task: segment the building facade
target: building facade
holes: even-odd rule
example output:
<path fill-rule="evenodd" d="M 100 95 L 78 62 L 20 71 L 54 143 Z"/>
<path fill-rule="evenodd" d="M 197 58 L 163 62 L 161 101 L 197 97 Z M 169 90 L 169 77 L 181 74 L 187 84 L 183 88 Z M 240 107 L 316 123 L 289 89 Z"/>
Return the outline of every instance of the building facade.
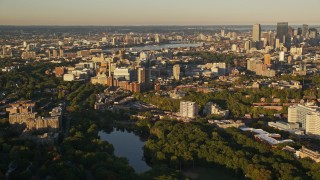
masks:
<path fill-rule="evenodd" d="M 303 105 L 299 104 L 298 105 L 294 105 L 289 107 L 288 110 L 288 122 L 291 123 L 299 123 L 301 127 L 301 128 L 305 130 L 307 125 L 307 115 L 310 114 L 320 111 L 320 108 L 316 106 L 307 105 Z M 310 123 L 313 121 L 309 121 Z"/>
<path fill-rule="evenodd" d="M 198 106 L 195 102 L 187 101 L 181 101 L 180 104 L 180 116 L 186 118 L 195 118 L 198 114 Z"/>
<path fill-rule="evenodd" d="M 320 112 L 313 112 L 306 115 L 306 130 L 305 128 L 306 134 L 319 136 L 320 134 Z"/>
<path fill-rule="evenodd" d="M 288 35 L 288 31 L 289 27 L 288 26 L 288 22 L 281 22 L 277 23 L 277 38 L 281 41 L 279 42 L 285 44 L 286 40 L 286 36 Z"/>
<path fill-rule="evenodd" d="M 229 114 L 229 110 L 225 110 L 221 109 L 222 108 L 218 105 L 212 102 L 207 102 L 204 108 L 203 113 L 209 115 L 211 114 L 220 116 L 225 117 L 227 117 Z"/>
<path fill-rule="evenodd" d="M 173 73 L 174 79 L 178 81 L 179 79 L 180 81 L 180 65 L 179 64 L 175 64 L 173 67 Z"/>

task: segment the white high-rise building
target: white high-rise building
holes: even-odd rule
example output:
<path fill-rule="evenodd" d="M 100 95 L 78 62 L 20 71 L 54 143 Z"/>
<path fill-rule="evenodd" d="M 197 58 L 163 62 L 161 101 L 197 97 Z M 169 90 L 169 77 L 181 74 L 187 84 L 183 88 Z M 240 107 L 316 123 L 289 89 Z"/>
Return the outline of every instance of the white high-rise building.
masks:
<path fill-rule="evenodd" d="M 190 118 L 195 118 L 198 114 L 198 106 L 195 102 L 185 101 L 181 101 L 180 104 L 180 115 L 181 117 Z"/>
<path fill-rule="evenodd" d="M 173 73 L 174 79 L 178 81 L 179 79 L 180 81 L 180 65 L 179 64 L 175 64 L 173 67 Z"/>
<path fill-rule="evenodd" d="M 112 40 L 112 45 L 115 46 L 116 45 L 116 41 L 117 41 L 116 37 L 113 37 Z"/>
<path fill-rule="evenodd" d="M 311 113 L 306 115 L 306 134 L 315 135 L 320 135 L 320 112 L 313 112 Z"/>
<path fill-rule="evenodd" d="M 279 61 L 284 61 L 285 57 L 285 55 L 284 51 L 281 51 L 279 54 Z"/>
<path fill-rule="evenodd" d="M 305 105 L 297 104 L 299 105 L 294 105 L 289 107 L 288 110 L 288 122 L 291 123 L 298 123 L 301 125 L 302 129 L 306 129 L 307 119 L 307 115 L 310 114 L 317 112 L 320 112 L 320 108 L 317 106 Z"/>
<path fill-rule="evenodd" d="M 225 37 L 225 30 L 223 28 L 221 31 L 221 36 L 224 37 Z"/>
<path fill-rule="evenodd" d="M 160 35 L 159 34 L 155 34 L 155 43 L 160 43 Z"/>
<path fill-rule="evenodd" d="M 276 40 L 275 47 L 277 49 L 281 48 L 280 47 L 280 39 L 277 38 Z"/>

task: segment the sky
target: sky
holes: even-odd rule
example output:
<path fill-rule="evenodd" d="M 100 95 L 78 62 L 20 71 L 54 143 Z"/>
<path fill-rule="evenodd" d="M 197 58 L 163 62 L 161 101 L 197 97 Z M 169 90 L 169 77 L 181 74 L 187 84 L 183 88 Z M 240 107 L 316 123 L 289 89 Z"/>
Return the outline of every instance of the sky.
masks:
<path fill-rule="evenodd" d="M 283 21 L 288 22 L 293 25 L 298 24 L 320 24 L 319 10 L 320 6 L 320 0 L 0 0 L 0 25 L 227 25 L 232 24 L 236 25 L 253 24 L 257 23 L 270 25 Z"/>

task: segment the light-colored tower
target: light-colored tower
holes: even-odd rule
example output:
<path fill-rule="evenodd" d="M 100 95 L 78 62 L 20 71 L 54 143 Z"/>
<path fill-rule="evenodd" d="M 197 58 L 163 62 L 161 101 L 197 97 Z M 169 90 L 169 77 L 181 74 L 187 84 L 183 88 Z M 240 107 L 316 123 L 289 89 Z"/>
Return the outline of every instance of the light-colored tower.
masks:
<path fill-rule="evenodd" d="M 259 24 L 254 24 L 253 26 L 252 35 L 253 41 L 257 42 L 260 41 L 261 37 L 261 25 Z"/>
<path fill-rule="evenodd" d="M 318 108 L 320 107 L 307 105 L 303 105 L 297 104 L 299 105 L 294 105 L 289 107 L 288 110 L 288 122 L 291 123 L 298 123 L 300 124 L 302 129 L 305 130 L 306 128 L 306 123 L 307 125 L 306 119 L 307 121 L 307 115 L 310 114 L 315 113 L 319 113 L 320 109 Z M 310 116 L 309 118 L 314 118 L 314 116 Z M 309 123 L 311 123 L 310 121 Z"/>
<path fill-rule="evenodd" d="M 281 48 L 280 47 L 280 39 L 277 38 L 276 40 L 275 47 L 277 49 Z"/>
<path fill-rule="evenodd" d="M 266 65 L 270 65 L 271 63 L 271 58 L 270 54 L 265 54 L 264 57 L 264 64 Z"/>
<path fill-rule="evenodd" d="M 180 116 L 182 117 L 191 118 L 195 118 L 198 114 L 198 106 L 195 102 L 185 101 L 181 101 L 180 104 Z"/>
<path fill-rule="evenodd" d="M 110 78 L 111 76 L 111 62 L 115 55 L 116 54 L 113 54 L 113 58 L 112 59 L 108 59 L 108 74 Z"/>
<path fill-rule="evenodd" d="M 64 51 L 65 50 L 61 49 L 60 48 L 59 53 L 60 58 L 63 57 L 64 57 Z"/>
<path fill-rule="evenodd" d="M 173 75 L 175 80 L 180 80 L 180 66 L 181 65 L 177 64 L 173 66 Z"/>
<path fill-rule="evenodd" d="M 125 38 L 125 42 L 126 44 L 130 44 L 131 40 L 131 36 L 128 34 L 126 34 Z"/>
<path fill-rule="evenodd" d="M 160 43 L 160 35 L 159 34 L 155 34 L 155 43 Z"/>
<path fill-rule="evenodd" d="M 115 46 L 116 45 L 116 41 L 117 41 L 116 37 L 113 37 L 112 40 L 112 45 Z"/>
<path fill-rule="evenodd" d="M 320 135 L 320 113 L 318 112 L 312 112 L 314 113 L 310 113 L 306 115 L 306 134 L 315 135 Z"/>
<path fill-rule="evenodd" d="M 284 61 L 285 59 L 285 52 L 283 51 L 282 50 L 279 54 L 279 61 Z"/>
<path fill-rule="evenodd" d="M 146 73 L 145 68 L 140 68 L 142 67 L 138 68 L 137 75 L 138 73 L 138 83 L 142 84 L 146 82 L 145 75 Z"/>
<path fill-rule="evenodd" d="M 292 56 L 288 56 L 288 64 L 291 64 L 292 62 Z"/>
<path fill-rule="evenodd" d="M 58 53 L 56 49 L 54 49 L 52 55 L 53 58 L 57 58 L 58 57 Z"/>
<path fill-rule="evenodd" d="M 225 30 L 223 28 L 221 31 L 221 36 L 224 37 L 225 37 Z"/>

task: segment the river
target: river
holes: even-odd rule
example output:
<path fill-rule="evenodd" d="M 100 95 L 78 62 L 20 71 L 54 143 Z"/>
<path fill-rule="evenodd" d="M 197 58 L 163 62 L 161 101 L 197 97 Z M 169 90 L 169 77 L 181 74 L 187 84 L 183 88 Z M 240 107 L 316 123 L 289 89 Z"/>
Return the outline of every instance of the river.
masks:
<path fill-rule="evenodd" d="M 132 132 L 117 130 L 115 127 L 112 132 L 109 134 L 103 131 L 100 131 L 98 135 L 99 135 L 100 139 L 108 142 L 114 146 L 115 152 L 114 152 L 117 157 L 124 157 L 128 159 L 129 163 L 129 165 L 133 167 L 136 173 L 143 173 L 151 169 L 146 163 L 143 158 L 143 148 L 145 144 L 145 142 L 140 139 L 139 136 L 136 135 Z"/>
<path fill-rule="evenodd" d="M 128 48 L 126 48 L 126 50 L 131 51 L 135 51 L 152 50 L 171 49 L 178 48 L 184 48 L 195 47 L 199 47 L 203 44 L 199 43 L 170 43 L 168 44 L 153 45 L 139 46 L 135 46 Z M 105 49 L 104 52 L 116 51 L 122 49 L 120 48 L 114 48 L 110 49 Z"/>

